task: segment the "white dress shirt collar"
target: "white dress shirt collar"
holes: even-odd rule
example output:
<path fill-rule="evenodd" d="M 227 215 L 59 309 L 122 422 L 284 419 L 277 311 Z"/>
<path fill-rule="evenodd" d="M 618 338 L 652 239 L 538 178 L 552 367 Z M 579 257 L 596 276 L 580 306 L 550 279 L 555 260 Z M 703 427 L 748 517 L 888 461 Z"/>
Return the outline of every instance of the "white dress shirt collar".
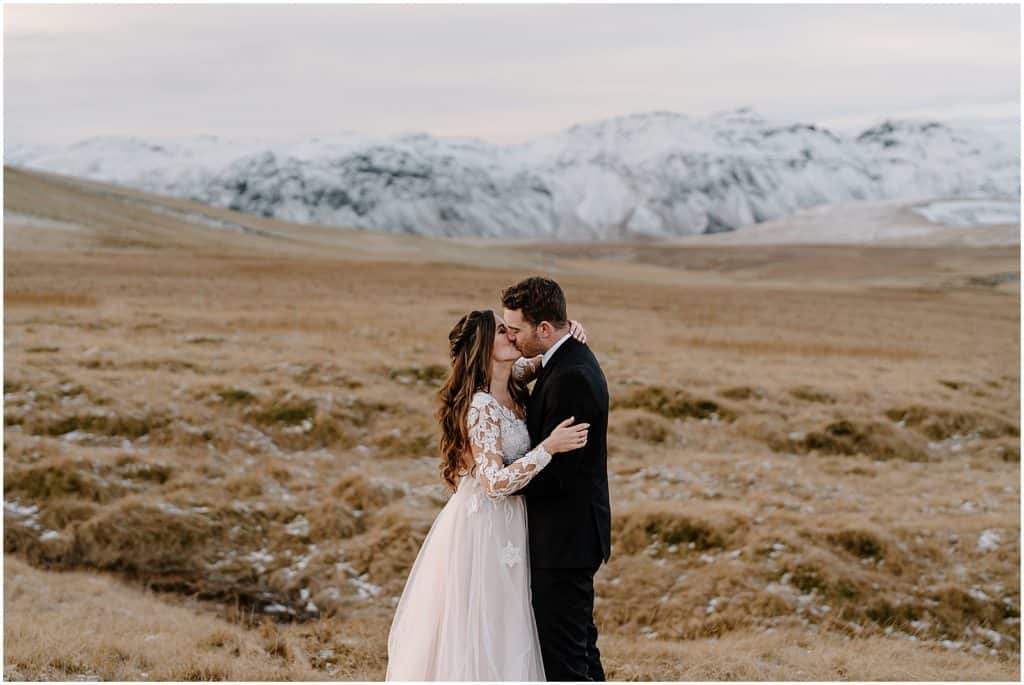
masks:
<path fill-rule="evenodd" d="M 566 339 L 570 337 L 570 333 L 568 331 L 566 334 L 548 349 L 542 356 L 542 367 L 546 366 L 557 349 L 564 343 Z"/>

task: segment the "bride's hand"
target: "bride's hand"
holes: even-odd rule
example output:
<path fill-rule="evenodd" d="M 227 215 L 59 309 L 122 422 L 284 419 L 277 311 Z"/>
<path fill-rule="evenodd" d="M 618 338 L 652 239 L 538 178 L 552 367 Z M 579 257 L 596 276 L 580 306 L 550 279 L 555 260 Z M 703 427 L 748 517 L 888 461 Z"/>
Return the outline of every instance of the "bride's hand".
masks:
<path fill-rule="evenodd" d="M 570 328 L 570 334 L 582 343 L 586 343 L 586 331 L 582 324 L 579 321 L 569 320 Z"/>
<path fill-rule="evenodd" d="M 558 453 L 571 451 L 583 447 L 587 440 L 588 423 L 571 425 L 575 417 L 570 417 L 562 422 L 552 431 L 551 435 L 541 443 L 547 452 L 553 456 Z"/>

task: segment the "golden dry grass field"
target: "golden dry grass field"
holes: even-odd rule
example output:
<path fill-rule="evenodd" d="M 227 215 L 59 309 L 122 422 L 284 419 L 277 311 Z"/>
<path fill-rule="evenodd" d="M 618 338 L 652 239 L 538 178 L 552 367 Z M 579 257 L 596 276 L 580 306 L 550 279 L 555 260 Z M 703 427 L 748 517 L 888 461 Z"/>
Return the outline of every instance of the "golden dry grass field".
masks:
<path fill-rule="evenodd" d="M 4 183 L 4 679 L 382 680 L 391 614 L 418 546 L 447 495 L 438 475 L 433 397 L 446 369 L 446 331 L 469 308 L 499 307 L 500 289 L 527 275 L 546 274 L 559 280 L 607 375 L 612 397 L 609 461 L 614 530 L 612 559 L 596 576 L 599 643 L 610 680 L 1018 680 L 1020 675 L 1020 247 L 489 245 L 296 225 L 118 188 L 7 168 Z"/>

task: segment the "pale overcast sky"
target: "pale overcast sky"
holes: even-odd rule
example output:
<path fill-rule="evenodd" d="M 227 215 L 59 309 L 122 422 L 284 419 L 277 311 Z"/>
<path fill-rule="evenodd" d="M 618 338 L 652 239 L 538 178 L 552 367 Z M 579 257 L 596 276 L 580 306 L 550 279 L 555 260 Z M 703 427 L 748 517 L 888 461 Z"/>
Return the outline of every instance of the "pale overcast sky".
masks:
<path fill-rule="evenodd" d="M 320 135 L 346 130 L 383 134 L 424 131 L 443 136 L 472 136 L 506 144 L 553 132 L 577 123 L 649 110 L 670 110 L 697 116 L 748 105 L 768 116 L 843 127 L 864 125 L 881 116 L 919 115 L 990 120 L 1020 126 L 1020 7 L 1016 5 L 460 5 L 4 5 L 4 130 L 6 142 L 69 142 L 100 133 L 164 137 L 205 133 L 279 138 Z"/>

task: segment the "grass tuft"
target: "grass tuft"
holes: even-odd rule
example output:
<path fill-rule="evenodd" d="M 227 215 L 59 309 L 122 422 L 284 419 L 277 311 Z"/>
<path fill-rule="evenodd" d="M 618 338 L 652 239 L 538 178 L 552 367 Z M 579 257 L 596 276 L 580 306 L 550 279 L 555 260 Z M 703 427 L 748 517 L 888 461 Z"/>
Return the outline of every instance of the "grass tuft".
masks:
<path fill-rule="evenodd" d="M 736 412 L 712 400 L 696 397 L 681 389 L 674 389 L 657 386 L 648 386 L 639 389 L 621 399 L 614 400 L 611 408 L 633 408 L 644 409 L 668 418 L 689 418 L 731 421 L 736 418 Z"/>

